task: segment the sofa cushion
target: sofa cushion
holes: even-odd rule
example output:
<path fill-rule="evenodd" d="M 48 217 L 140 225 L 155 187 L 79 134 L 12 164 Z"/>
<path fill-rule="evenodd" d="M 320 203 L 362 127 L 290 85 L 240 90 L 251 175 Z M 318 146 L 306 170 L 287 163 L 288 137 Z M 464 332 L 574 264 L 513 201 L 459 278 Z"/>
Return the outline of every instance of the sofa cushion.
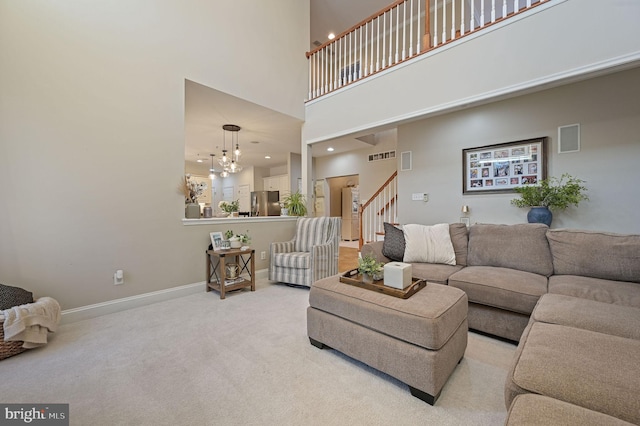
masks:
<path fill-rule="evenodd" d="M 515 355 L 512 368 L 508 375 L 505 390 L 505 400 L 508 406 L 516 395 L 524 393 L 536 393 L 607 414 L 635 424 L 640 423 L 640 375 L 636 373 L 640 362 L 640 341 L 560 325 L 537 322 L 532 322 L 523 335 Z"/>
<path fill-rule="evenodd" d="M 12 308 L 12 307 L 26 304 L 33 303 L 33 293 L 21 288 L 0 284 L 0 311 Z"/>
<path fill-rule="evenodd" d="M 309 305 L 313 308 L 326 312 L 376 331 L 427 349 L 438 350 L 446 344 L 464 322 L 466 328 L 467 308 L 467 297 L 463 291 L 443 285 L 430 284 L 407 299 L 402 299 L 340 282 L 336 276 L 316 281 L 312 286 L 309 295 Z"/>
<path fill-rule="evenodd" d="M 469 232 L 469 245 L 467 262 L 468 266 L 491 266 L 515 269 L 549 277 L 553 272 L 553 264 L 546 236 L 548 226 L 541 224 L 525 224 L 509 225 L 478 224 L 471 226 Z"/>
<path fill-rule="evenodd" d="M 448 285 L 459 288 L 466 292 L 471 302 L 499 308 L 528 315 L 532 312 L 540 296 L 547 292 L 547 277 L 540 275 L 513 269 L 484 266 L 469 266 L 449 276 Z"/>
<path fill-rule="evenodd" d="M 407 224 L 403 226 L 403 230 L 405 239 L 405 249 L 403 261 L 407 263 L 413 262 L 440 263 L 452 265 L 456 265 L 456 259 L 449 231 L 449 225 L 444 223 L 429 226 L 416 224 Z"/>
<path fill-rule="evenodd" d="M 628 426 L 632 424 L 608 415 L 571 404 L 556 399 L 534 394 L 521 394 L 516 397 L 510 407 L 505 424 L 505 426 L 513 425 L 524 426 L 542 426 L 552 425 L 575 426 Z"/>
<path fill-rule="evenodd" d="M 454 249 L 456 261 L 456 265 L 460 265 L 467 266 L 468 239 L 468 229 L 466 225 L 462 223 L 453 223 L 449 225 L 449 229 L 451 241 Z"/>
<path fill-rule="evenodd" d="M 384 229 L 384 238 L 382 250 L 382 254 L 393 261 L 402 262 L 403 260 L 405 249 L 405 239 L 403 230 L 389 223 L 385 222 L 383 223 Z"/>
<path fill-rule="evenodd" d="M 591 231 L 558 229 L 547 231 L 548 239 L 553 259 L 554 275 L 578 275 L 611 280 L 634 282 L 640 282 L 640 235 L 626 235 Z"/>
<path fill-rule="evenodd" d="M 411 263 L 412 269 L 412 276 L 430 282 L 441 284 L 447 284 L 450 276 L 454 273 L 464 268 L 464 266 L 460 265 L 430 264 L 432 263 Z"/>
<path fill-rule="evenodd" d="M 549 279 L 549 293 L 561 294 L 576 297 L 594 300 L 596 301 L 640 308 L 640 285 L 636 283 L 600 279 L 582 276 L 568 275 L 552 275 Z"/>
<path fill-rule="evenodd" d="M 536 321 L 567 326 L 628 338 L 640 340 L 640 308 L 621 306 L 585 299 L 555 294 L 546 294 L 541 297 L 530 318 Z"/>

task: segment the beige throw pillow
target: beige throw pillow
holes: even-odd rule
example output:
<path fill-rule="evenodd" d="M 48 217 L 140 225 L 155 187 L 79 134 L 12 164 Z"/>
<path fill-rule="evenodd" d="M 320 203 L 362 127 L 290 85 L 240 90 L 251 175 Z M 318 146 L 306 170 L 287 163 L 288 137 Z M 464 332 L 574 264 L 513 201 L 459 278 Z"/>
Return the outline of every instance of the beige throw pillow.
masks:
<path fill-rule="evenodd" d="M 455 251 L 454 251 L 449 232 L 449 224 L 444 223 L 430 226 L 415 224 L 407 224 L 403 226 L 403 230 L 406 243 L 403 262 L 435 263 L 443 264 L 456 265 Z"/>

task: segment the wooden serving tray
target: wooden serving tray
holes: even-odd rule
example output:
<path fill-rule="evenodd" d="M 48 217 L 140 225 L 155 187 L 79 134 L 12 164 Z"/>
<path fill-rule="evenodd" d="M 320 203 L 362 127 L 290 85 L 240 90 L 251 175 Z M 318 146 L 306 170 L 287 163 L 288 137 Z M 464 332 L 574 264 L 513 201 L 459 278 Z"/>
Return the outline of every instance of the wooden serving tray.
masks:
<path fill-rule="evenodd" d="M 357 269 L 352 269 L 342 274 L 339 278 L 340 282 L 374 291 L 395 297 L 406 299 L 410 297 L 426 286 L 427 282 L 424 280 L 416 278 L 412 278 L 412 283 L 403 290 L 398 289 L 387 286 L 385 286 L 383 280 L 377 280 L 372 283 L 365 283 L 361 274 L 359 274 Z"/>

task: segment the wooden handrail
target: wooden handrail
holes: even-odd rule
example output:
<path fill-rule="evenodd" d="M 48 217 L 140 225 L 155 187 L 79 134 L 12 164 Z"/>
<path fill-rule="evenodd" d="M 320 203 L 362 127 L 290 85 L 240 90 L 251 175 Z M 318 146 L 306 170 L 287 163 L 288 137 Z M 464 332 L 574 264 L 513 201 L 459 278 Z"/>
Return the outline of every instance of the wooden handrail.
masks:
<path fill-rule="evenodd" d="M 394 173 L 387 179 L 385 183 L 381 185 L 381 186 L 367 201 L 367 202 L 362 205 L 362 209 L 366 208 L 372 201 L 374 199 L 386 188 L 397 175 L 398 171 L 394 171 Z"/>

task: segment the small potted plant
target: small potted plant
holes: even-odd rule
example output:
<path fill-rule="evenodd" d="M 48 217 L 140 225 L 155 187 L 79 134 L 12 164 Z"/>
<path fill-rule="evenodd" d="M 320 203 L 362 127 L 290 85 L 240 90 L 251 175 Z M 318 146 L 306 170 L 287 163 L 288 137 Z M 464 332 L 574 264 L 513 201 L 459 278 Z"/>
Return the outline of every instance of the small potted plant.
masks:
<path fill-rule="evenodd" d="M 307 214 L 306 199 L 304 195 L 298 191 L 285 196 L 282 202 L 282 206 L 286 211 L 286 215 L 297 216 L 304 216 Z"/>
<path fill-rule="evenodd" d="M 383 268 L 384 264 L 377 261 L 372 255 L 368 254 L 358 259 L 358 271 L 363 277 L 363 282 L 367 283 L 371 283 L 374 281 L 381 280 L 383 277 Z"/>
<path fill-rule="evenodd" d="M 529 223 L 543 223 L 550 227 L 552 219 L 552 210 L 564 210 L 571 204 L 577 206 L 580 201 L 589 199 L 584 193 L 587 189 L 584 185 L 584 181 L 565 173 L 560 178 L 552 177 L 541 181 L 536 184 L 523 185 L 513 189 L 520 194 L 520 198 L 512 199 L 511 204 L 523 208 L 530 207 L 527 217 Z"/>
<path fill-rule="evenodd" d="M 238 216 L 239 204 L 239 200 L 236 200 L 228 202 L 223 200 L 218 203 L 218 207 L 224 212 L 231 216 L 235 217 Z"/>
<path fill-rule="evenodd" d="M 250 240 L 250 236 L 248 235 L 248 231 L 243 234 L 236 234 L 231 230 L 227 230 L 224 234 L 226 239 L 229 241 L 231 248 L 240 248 L 245 245 L 249 244 Z"/>

